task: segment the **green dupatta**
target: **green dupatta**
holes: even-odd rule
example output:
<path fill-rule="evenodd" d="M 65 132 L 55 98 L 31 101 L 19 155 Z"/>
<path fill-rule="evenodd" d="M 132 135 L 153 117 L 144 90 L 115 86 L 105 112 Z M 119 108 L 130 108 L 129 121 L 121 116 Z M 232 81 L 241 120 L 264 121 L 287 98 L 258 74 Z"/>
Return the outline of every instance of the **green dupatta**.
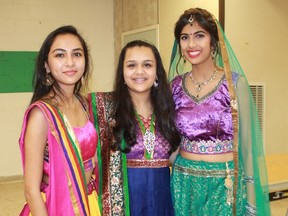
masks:
<path fill-rule="evenodd" d="M 234 138 L 233 142 L 234 146 L 233 155 L 234 153 L 235 172 L 233 214 L 236 215 L 236 197 L 238 181 L 239 178 L 238 173 L 239 164 L 243 164 L 247 190 L 247 207 L 256 206 L 257 215 L 265 216 L 270 214 L 270 209 L 267 171 L 263 147 L 263 141 L 256 107 L 248 82 L 235 54 L 226 37 L 218 21 L 215 19 L 218 30 L 220 52 L 216 57 L 215 61 L 218 66 L 224 68 L 229 92 L 233 123 Z M 170 63 L 170 68 L 168 77 L 170 82 L 177 75 L 185 74 L 185 62 L 179 52 L 179 48 L 175 39 L 172 51 Z M 237 73 L 237 76 L 232 76 L 233 73 Z"/>
<path fill-rule="evenodd" d="M 113 107 L 112 92 L 98 92 L 96 93 L 92 93 L 88 95 L 89 109 L 91 119 L 99 135 L 97 151 L 98 163 L 98 171 L 99 179 L 98 177 L 99 186 L 98 190 L 99 198 L 99 206 L 102 215 L 124 215 L 128 216 L 130 215 L 128 186 L 126 154 L 122 153 L 119 151 L 114 152 L 110 148 L 111 137 L 109 134 L 113 118 L 112 111 L 113 113 Z M 122 146 L 126 144 L 122 141 Z"/>

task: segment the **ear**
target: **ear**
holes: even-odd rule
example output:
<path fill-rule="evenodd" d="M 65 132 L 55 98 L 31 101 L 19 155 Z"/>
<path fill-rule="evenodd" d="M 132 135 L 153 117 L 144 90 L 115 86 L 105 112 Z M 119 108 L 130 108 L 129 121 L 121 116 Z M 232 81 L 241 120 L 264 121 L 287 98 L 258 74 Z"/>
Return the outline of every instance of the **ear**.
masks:
<path fill-rule="evenodd" d="M 44 66 L 46 70 L 47 74 L 51 72 L 50 69 L 49 65 L 48 65 L 46 61 L 44 64 Z"/>

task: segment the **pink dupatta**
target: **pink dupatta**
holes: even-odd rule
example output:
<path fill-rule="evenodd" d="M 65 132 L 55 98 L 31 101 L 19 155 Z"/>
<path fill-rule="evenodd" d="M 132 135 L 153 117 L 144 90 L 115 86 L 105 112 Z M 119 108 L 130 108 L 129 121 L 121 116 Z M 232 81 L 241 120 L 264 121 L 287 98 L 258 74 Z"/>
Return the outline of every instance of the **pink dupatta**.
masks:
<path fill-rule="evenodd" d="M 76 138 L 74 132 L 66 118 L 59 109 L 42 101 L 38 101 L 29 106 L 25 113 L 24 118 L 21 135 L 19 141 L 22 159 L 23 171 L 25 166 L 24 141 L 29 114 L 32 108 L 37 107 L 42 111 L 47 121 L 48 129 L 47 134 L 48 138 L 49 160 L 48 167 L 49 183 L 43 192 L 46 194 L 46 205 L 49 216 L 50 215 L 56 216 L 89 215 L 88 197 L 82 158 L 77 139 Z M 26 203 L 20 215 L 29 215 L 30 211 L 28 206 Z"/>

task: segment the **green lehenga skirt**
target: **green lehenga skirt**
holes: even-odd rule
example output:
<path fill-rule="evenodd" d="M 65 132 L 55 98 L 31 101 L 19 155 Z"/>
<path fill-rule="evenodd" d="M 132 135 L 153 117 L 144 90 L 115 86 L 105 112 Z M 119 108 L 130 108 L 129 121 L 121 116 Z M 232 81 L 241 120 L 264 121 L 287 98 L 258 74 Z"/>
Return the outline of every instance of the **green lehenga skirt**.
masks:
<path fill-rule="evenodd" d="M 174 163 L 173 167 L 171 184 L 172 196 L 176 216 L 228 216 L 232 215 L 233 201 L 234 161 L 211 163 L 213 162 L 195 161 L 188 160 L 178 155 Z M 239 178 L 237 192 L 237 199 L 236 203 L 237 215 L 241 216 L 245 215 L 246 193 L 242 169 L 239 166 Z M 225 179 L 227 179 L 227 174 L 231 175 L 232 185 L 230 188 L 225 186 Z"/>

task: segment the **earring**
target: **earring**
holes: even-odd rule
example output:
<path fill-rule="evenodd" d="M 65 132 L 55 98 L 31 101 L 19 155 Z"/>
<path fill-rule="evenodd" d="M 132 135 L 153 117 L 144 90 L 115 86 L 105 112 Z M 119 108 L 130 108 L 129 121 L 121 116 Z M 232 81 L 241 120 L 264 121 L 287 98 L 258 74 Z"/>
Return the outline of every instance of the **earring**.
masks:
<path fill-rule="evenodd" d="M 186 63 L 186 58 L 182 53 L 182 56 L 184 64 Z"/>
<path fill-rule="evenodd" d="M 85 80 L 83 76 L 81 78 L 81 85 L 84 86 L 85 84 Z"/>
<path fill-rule="evenodd" d="M 153 85 L 156 89 L 159 84 L 158 81 L 158 78 L 157 75 L 153 84 Z"/>
<path fill-rule="evenodd" d="M 48 87 L 52 85 L 53 85 L 54 81 L 54 79 L 50 73 L 46 73 L 46 74 L 43 80 L 42 81 L 43 84 Z"/>
<path fill-rule="evenodd" d="M 216 51 L 213 49 L 211 53 L 211 56 L 213 60 L 213 62 L 216 57 Z"/>

